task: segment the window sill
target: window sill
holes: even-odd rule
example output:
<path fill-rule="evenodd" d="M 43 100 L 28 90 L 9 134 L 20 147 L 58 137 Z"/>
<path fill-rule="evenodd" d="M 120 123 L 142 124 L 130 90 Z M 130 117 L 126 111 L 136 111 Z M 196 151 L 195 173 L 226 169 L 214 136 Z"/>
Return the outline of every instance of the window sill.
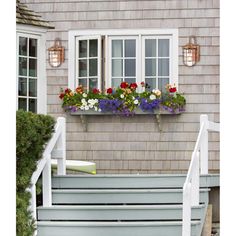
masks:
<path fill-rule="evenodd" d="M 83 125 L 83 129 L 86 133 L 88 124 L 87 117 L 88 116 L 93 116 L 100 115 L 98 116 L 115 115 L 120 116 L 120 114 L 109 112 L 99 112 L 91 110 L 85 111 L 80 110 L 75 112 L 70 112 L 70 115 L 75 116 L 80 116 L 81 122 Z M 145 112 L 140 109 L 136 109 L 135 112 L 134 116 L 139 115 L 154 115 L 156 119 L 157 124 L 160 132 L 161 130 L 161 116 L 164 115 L 179 115 L 184 112 L 182 111 L 177 110 L 173 113 L 172 113 L 163 109 L 157 110 L 156 110 L 153 112 Z M 129 118 L 128 116 L 127 118 Z"/>

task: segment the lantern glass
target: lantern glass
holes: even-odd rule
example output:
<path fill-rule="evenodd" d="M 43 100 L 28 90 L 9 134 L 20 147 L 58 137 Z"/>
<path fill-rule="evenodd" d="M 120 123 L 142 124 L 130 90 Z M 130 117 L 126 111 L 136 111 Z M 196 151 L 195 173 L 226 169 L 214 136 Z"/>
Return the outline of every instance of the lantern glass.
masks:
<path fill-rule="evenodd" d="M 196 64 L 196 49 L 192 48 L 184 48 L 183 51 L 183 61 L 185 65 L 190 67 Z"/>
<path fill-rule="evenodd" d="M 49 62 L 52 67 L 58 67 L 61 63 L 60 56 L 61 58 L 60 54 L 61 54 L 60 50 L 52 50 L 50 51 L 49 52 Z"/>

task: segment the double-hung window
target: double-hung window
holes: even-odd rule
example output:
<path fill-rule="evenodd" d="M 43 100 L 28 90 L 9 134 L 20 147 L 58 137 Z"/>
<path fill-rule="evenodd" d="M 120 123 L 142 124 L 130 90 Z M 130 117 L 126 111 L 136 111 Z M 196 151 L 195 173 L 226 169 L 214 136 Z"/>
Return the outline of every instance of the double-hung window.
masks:
<path fill-rule="evenodd" d="M 157 88 L 161 90 L 165 90 L 165 85 L 169 83 L 178 85 L 178 31 L 175 29 L 146 30 L 148 29 L 138 30 L 95 30 L 69 31 L 69 87 L 74 89 L 80 84 L 88 90 L 95 88 L 103 90 L 109 87 L 115 87 L 119 86 L 121 82 L 136 83 L 146 82 L 149 86 L 150 90 Z"/>

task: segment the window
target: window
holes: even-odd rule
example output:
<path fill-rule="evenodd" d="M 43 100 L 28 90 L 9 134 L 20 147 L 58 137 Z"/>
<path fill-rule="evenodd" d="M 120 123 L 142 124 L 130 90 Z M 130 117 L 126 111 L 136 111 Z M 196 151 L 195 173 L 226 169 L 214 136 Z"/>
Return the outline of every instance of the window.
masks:
<path fill-rule="evenodd" d="M 144 81 L 150 86 L 150 90 L 157 88 L 164 91 L 166 83 L 175 83 L 178 87 L 178 31 L 174 29 L 163 30 L 104 30 L 96 31 L 91 30 L 73 31 L 69 32 L 69 87 L 75 89 L 78 85 L 82 85 L 88 89 L 98 88 L 103 90 L 109 87 L 115 87 L 119 86 L 121 82 L 125 81 L 129 83 L 140 83 Z"/>
<path fill-rule="evenodd" d="M 20 26 L 24 28 L 17 29 L 17 43 L 16 47 L 17 57 L 17 73 L 16 77 L 17 89 L 17 102 L 16 100 L 17 109 L 22 109 L 26 111 L 30 111 L 35 113 L 39 113 L 46 114 L 46 71 L 45 66 L 46 62 L 45 55 L 45 36 L 44 32 L 39 31 L 33 32 L 34 29 L 28 26 Z"/>
<path fill-rule="evenodd" d="M 24 110 L 33 112 L 37 113 L 37 84 L 38 76 L 37 72 L 38 62 L 37 53 L 38 55 L 37 48 L 37 39 L 28 37 L 21 37 L 23 36 L 19 37 L 18 66 L 18 108 Z"/>

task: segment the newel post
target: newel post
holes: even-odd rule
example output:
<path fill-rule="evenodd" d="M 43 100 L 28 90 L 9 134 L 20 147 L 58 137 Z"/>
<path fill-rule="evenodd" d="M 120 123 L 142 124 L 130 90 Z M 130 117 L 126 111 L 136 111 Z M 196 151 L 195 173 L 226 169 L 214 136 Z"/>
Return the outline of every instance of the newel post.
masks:
<path fill-rule="evenodd" d="M 203 134 L 200 146 L 200 156 L 201 174 L 208 174 L 208 116 L 204 114 L 200 116 L 200 128 L 203 124 L 204 125 Z"/>
<path fill-rule="evenodd" d="M 66 122 L 64 117 L 59 117 L 58 120 L 58 122 L 61 127 L 61 133 L 59 139 L 57 143 L 59 149 L 61 153 L 60 159 L 59 157 L 58 160 L 58 175 L 65 175 L 66 173 Z"/>

